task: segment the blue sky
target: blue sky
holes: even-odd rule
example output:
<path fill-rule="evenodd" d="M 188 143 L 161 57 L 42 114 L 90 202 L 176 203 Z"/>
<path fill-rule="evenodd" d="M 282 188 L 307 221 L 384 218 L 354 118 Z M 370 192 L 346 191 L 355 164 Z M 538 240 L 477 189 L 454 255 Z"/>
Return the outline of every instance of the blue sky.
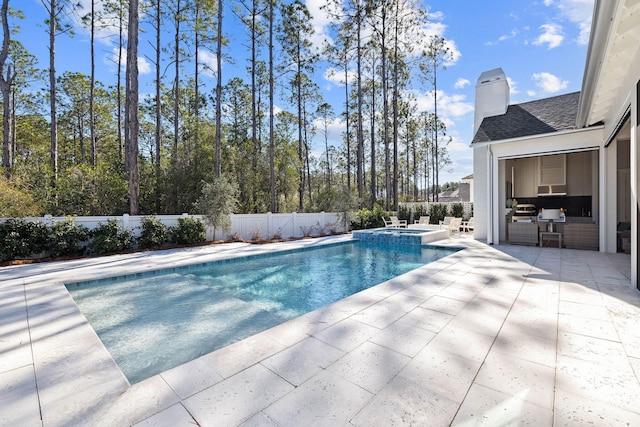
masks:
<path fill-rule="evenodd" d="M 473 137 L 473 109 L 475 86 L 478 76 L 484 71 L 499 67 L 504 70 L 510 83 L 512 104 L 581 90 L 581 85 L 594 0 L 541 0 L 527 1 L 499 0 L 487 1 L 465 0 L 422 0 L 422 4 L 429 12 L 428 32 L 444 36 L 454 54 L 454 60 L 438 77 L 438 110 L 448 129 L 448 133 L 453 139 L 449 147 L 452 171 L 441 171 L 440 182 L 456 181 L 472 172 L 472 150 L 468 147 Z M 15 38 L 21 40 L 30 52 L 39 58 L 41 69 L 48 66 L 48 37 L 45 31 L 45 11 L 40 0 L 13 0 L 11 6 L 23 10 L 26 19 L 19 23 L 22 30 Z M 59 36 L 57 52 L 57 69 L 60 74 L 66 70 L 78 71 L 89 74 L 89 39 L 85 30 L 77 27 L 75 37 Z M 233 63 L 227 61 L 223 62 L 223 80 L 243 72 L 246 66 L 246 49 L 240 46 L 245 38 L 245 32 L 228 18 L 223 29 L 231 44 L 226 53 L 241 52 L 243 56 Z M 97 46 L 98 79 L 108 85 L 115 84 L 114 66 L 110 60 L 117 51 L 111 38 L 99 38 Z M 332 104 L 337 112 L 342 110 L 344 88 L 325 73 L 329 65 L 325 64 L 317 71 L 316 80 L 326 100 Z M 328 19 L 319 11 L 325 0 L 307 0 L 307 5 L 314 17 L 313 22 L 317 41 L 329 35 Z M 153 92 L 151 65 L 141 57 L 141 92 Z M 433 95 L 425 89 L 416 93 L 419 108 L 431 111 L 433 107 Z M 331 125 L 330 138 L 338 146 L 344 125 L 339 119 Z M 213 64 L 215 60 L 213 54 L 205 54 L 202 59 Z M 144 40 L 141 44 L 141 54 L 147 48 Z M 81 0 L 88 10 L 89 0 Z M 210 75 L 211 85 L 215 78 Z"/>

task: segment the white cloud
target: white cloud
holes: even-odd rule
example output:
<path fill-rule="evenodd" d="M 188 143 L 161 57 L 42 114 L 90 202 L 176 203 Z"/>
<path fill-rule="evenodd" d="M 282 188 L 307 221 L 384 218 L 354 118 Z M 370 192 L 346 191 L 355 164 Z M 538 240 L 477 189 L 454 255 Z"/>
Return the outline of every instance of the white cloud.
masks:
<path fill-rule="evenodd" d="M 594 6 L 594 0 L 556 0 L 558 1 L 545 0 L 545 5 L 548 6 L 554 5 L 559 11 L 562 18 L 567 20 L 578 26 L 579 32 L 576 41 L 578 44 L 585 45 L 588 43 Z"/>
<path fill-rule="evenodd" d="M 547 44 L 548 49 L 556 48 L 561 45 L 564 39 L 564 35 L 562 33 L 562 28 L 559 24 L 551 23 L 547 23 L 549 24 L 544 24 L 539 27 L 543 32 L 540 36 L 533 41 L 533 45 L 542 45 Z"/>
<path fill-rule="evenodd" d="M 113 66 L 117 65 L 118 61 L 118 52 L 120 50 L 122 71 L 124 71 L 126 66 L 127 60 L 127 52 L 125 48 L 120 49 L 114 47 L 111 52 L 104 57 L 104 62 L 109 65 Z M 138 57 L 138 68 L 139 74 L 143 74 L 142 75 L 151 73 L 151 66 L 149 62 L 143 57 Z"/>
<path fill-rule="evenodd" d="M 328 122 L 327 131 L 327 138 L 329 145 L 338 145 L 342 139 L 342 134 L 346 129 L 346 124 L 344 120 L 338 117 L 335 117 Z M 317 129 L 315 137 L 314 136 L 315 143 L 320 145 L 324 152 L 324 124 L 322 118 L 316 118 L 313 123 L 314 127 Z"/>
<path fill-rule="evenodd" d="M 462 78 L 458 78 L 455 83 L 454 86 L 455 89 L 459 89 L 464 88 L 464 87 L 469 85 L 470 83 L 471 82 L 467 79 Z"/>
<path fill-rule="evenodd" d="M 339 70 L 333 67 L 331 67 L 324 71 L 323 78 L 327 81 L 338 86 L 344 86 L 345 82 L 345 77 L 344 70 Z M 350 84 L 356 82 L 356 72 L 353 70 L 347 70 L 347 79 Z"/>
<path fill-rule="evenodd" d="M 485 45 L 492 46 L 514 38 L 518 36 L 520 32 L 518 29 L 513 29 L 510 33 L 501 35 L 497 40 L 498 41 L 490 41 L 485 43 Z"/>
<path fill-rule="evenodd" d="M 518 35 L 519 31 L 515 29 L 511 31 L 511 33 L 503 35 L 499 37 L 498 41 L 502 42 L 515 37 Z"/>
<path fill-rule="evenodd" d="M 310 38 L 312 45 L 318 50 L 322 49 L 325 43 L 330 42 L 331 38 L 329 34 L 329 26 L 332 22 L 332 18 L 328 12 L 320 7 L 326 5 L 331 5 L 324 0 L 306 0 L 305 4 L 312 17 L 311 24 L 314 30 L 314 34 Z"/>
<path fill-rule="evenodd" d="M 451 60 L 447 62 L 443 65 L 448 66 L 454 65 L 459 60 L 462 55 L 455 41 L 447 38 L 445 36 L 447 25 L 441 21 L 446 17 L 442 12 L 434 11 L 428 11 L 428 21 L 422 26 L 421 31 L 422 34 L 416 35 L 417 41 L 417 50 L 422 51 L 428 50 L 428 45 L 432 36 L 437 36 L 445 38 L 445 46 L 449 51 L 451 55 Z"/>
<path fill-rule="evenodd" d="M 437 90 L 438 113 L 442 121 L 450 120 L 453 124 L 453 118 L 457 118 L 465 115 L 473 111 L 474 107 L 473 104 L 466 101 L 466 95 L 458 94 L 450 95 L 441 90 Z M 426 93 L 414 92 L 413 94 L 415 97 L 418 111 L 433 111 L 434 107 L 433 90 Z"/>
<path fill-rule="evenodd" d="M 147 74 L 151 73 L 151 66 L 149 62 L 143 57 L 138 57 L 138 68 L 139 74 Z"/>
<path fill-rule="evenodd" d="M 519 91 L 517 88 L 517 84 L 514 80 L 509 77 L 507 77 L 507 81 L 509 86 L 510 91 L 510 95 L 515 95 L 519 93 Z"/>
<path fill-rule="evenodd" d="M 104 12 L 104 1 L 97 1 L 95 4 L 95 16 L 98 16 L 95 23 L 95 40 L 106 45 L 111 45 L 115 42 L 119 32 L 118 23 L 115 17 L 106 16 Z M 74 12 L 67 15 L 73 23 L 74 29 L 77 33 L 88 35 L 90 34 L 90 22 L 83 22 L 83 17 L 89 15 L 91 10 L 91 0 L 80 0 L 76 2 L 79 6 Z"/>
<path fill-rule="evenodd" d="M 566 88 L 570 82 L 566 80 L 562 80 L 558 77 L 550 73 L 544 72 L 539 73 L 534 73 L 532 77 L 533 80 L 536 81 L 536 85 L 541 88 L 544 92 L 549 93 L 555 93 Z"/>
<path fill-rule="evenodd" d="M 104 62 L 110 66 L 112 66 L 117 65 L 118 61 L 118 52 L 120 52 L 121 60 L 123 67 L 126 62 L 126 49 L 118 49 L 117 47 L 113 47 L 111 51 L 107 54 L 106 54 L 104 58 Z"/>
<path fill-rule="evenodd" d="M 203 74 L 208 75 L 206 76 L 214 77 L 217 69 L 217 60 L 216 55 L 209 51 L 199 50 L 198 54 L 198 58 L 201 65 L 199 68 L 202 70 Z"/>
<path fill-rule="evenodd" d="M 527 95 L 530 97 L 534 97 L 538 94 L 535 91 L 531 90 L 527 90 Z"/>
<path fill-rule="evenodd" d="M 457 134 L 449 135 L 452 139 L 447 146 L 448 153 L 460 153 L 469 151 L 469 144 L 461 139 Z"/>

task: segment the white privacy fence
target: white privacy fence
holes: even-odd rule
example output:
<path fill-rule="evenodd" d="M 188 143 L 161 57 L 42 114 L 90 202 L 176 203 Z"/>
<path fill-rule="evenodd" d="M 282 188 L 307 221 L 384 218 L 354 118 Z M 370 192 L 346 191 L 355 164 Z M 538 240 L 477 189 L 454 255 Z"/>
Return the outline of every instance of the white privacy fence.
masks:
<path fill-rule="evenodd" d="M 346 231 L 340 219 L 340 214 L 323 212 L 315 213 L 295 213 L 231 214 L 231 226 L 230 230 L 215 229 L 215 240 L 225 239 L 230 235 L 236 235 L 245 240 L 257 240 L 277 238 L 292 238 L 310 236 L 317 236 Z M 111 219 L 118 222 L 122 228 L 131 230 L 135 236 L 139 236 L 142 226 L 143 215 L 131 215 L 125 214 L 121 216 L 76 216 L 72 217 L 75 223 L 91 230 Z M 152 215 L 168 227 L 178 224 L 178 218 L 187 217 L 198 219 L 205 223 L 202 215 Z M 38 222 L 51 225 L 55 222 L 65 221 L 68 217 L 54 217 L 46 214 L 43 218 L 37 217 L 23 218 L 27 221 Z M 207 226 L 207 241 L 214 240 L 214 229 Z"/>

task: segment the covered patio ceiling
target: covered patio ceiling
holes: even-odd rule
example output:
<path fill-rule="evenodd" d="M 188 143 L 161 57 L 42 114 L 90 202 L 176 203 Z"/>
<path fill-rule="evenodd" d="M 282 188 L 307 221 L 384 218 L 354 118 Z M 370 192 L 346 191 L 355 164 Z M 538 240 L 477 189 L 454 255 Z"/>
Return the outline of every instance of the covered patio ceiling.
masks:
<path fill-rule="evenodd" d="M 620 91 L 626 88 L 624 79 L 632 65 L 632 59 L 636 57 L 640 46 L 640 0 L 622 0 L 618 1 L 602 0 L 596 0 L 594 7 L 594 20 L 588 52 L 578 116 L 578 128 L 592 125 L 612 118 L 612 114 L 618 114 L 623 113 L 618 111 L 610 111 L 614 108 L 620 108 L 619 104 L 625 101 L 627 96 Z"/>

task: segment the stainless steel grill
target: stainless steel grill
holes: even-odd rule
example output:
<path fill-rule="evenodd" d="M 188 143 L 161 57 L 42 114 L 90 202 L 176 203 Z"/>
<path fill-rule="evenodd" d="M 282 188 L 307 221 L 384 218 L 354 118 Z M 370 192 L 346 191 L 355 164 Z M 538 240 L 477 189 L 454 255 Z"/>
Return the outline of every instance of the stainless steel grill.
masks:
<path fill-rule="evenodd" d="M 537 207 L 533 204 L 517 204 L 515 208 L 514 213 L 512 219 L 513 222 L 536 222 L 537 218 Z"/>

